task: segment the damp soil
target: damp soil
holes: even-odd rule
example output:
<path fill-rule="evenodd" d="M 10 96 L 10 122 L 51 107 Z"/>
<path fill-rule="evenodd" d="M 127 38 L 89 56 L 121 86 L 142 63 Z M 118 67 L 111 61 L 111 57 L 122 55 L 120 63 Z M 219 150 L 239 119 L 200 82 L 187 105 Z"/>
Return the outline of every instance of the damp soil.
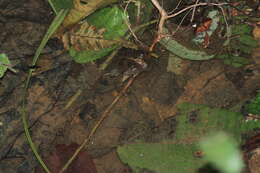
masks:
<path fill-rule="evenodd" d="M 98 118 L 120 92 L 126 83 L 122 81 L 124 72 L 130 67 L 128 58 L 135 58 L 139 56 L 143 56 L 143 52 L 125 49 L 121 50 L 109 68 L 105 72 L 99 71 L 99 61 L 86 64 L 76 64 L 61 48 L 60 43 L 55 40 L 51 40 L 44 50 L 36 67 L 30 67 L 30 63 L 37 47 L 49 25 L 53 16 L 47 2 L 40 0 L 15 0 L 11 1 L 4 0 L 0 2 L 0 52 L 7 54 L 19 73 L 7 72 L 0 82 L 0 172 L 11 173 L 34 173 L 38 164 L 25 138 L 21 118 L 21 107 L 24 85 L 28 69 L 35 68 L 27 98 L 28 119 L 33 140 L 41 154 L 46 158 L 58 144 L 68 144 L 75 143 L 80 144 L 86 139 Z M 224 108 L 230 108 L 252 97 L 260 87 L 259 61 L 252 65 L 241 68 L 234 68 L 223 64 L 220 60 L 198 61 L 182 61 L 183 68 L 178 74 L 167 71 L 168 55 L 162 48 L 158 47 L 156 53 L 160 57 L 148 59 L 149 68 L 138 76 L 128 90 L 114 107 L 91 140 L 87 152 L 93 158 L 98 173 L 120 173 L 128 170 L 127 166 L 121 163 L 115 151 L 117 146 L 134 142 L 141 139 L 150 142 L 158 142 L 173 136 L 176 124 L 174 117 L 177 113 L 176 104 L 186 102 L 201 104 L 206 104 L 213 107 Z M 259 162 L 255 161 L 249 166 L 253 167 Z M 76 100 L 72 102 L 76 95 L 78 96 Z"/>

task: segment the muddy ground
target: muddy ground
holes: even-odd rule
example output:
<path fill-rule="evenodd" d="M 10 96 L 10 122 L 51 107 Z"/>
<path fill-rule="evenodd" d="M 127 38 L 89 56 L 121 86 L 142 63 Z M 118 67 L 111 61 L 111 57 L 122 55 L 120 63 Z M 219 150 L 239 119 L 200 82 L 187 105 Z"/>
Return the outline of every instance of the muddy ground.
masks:
<path fill-rule="evenodd" d="M 93 159 L 99 173 L 123 173 L 127 168 L 121 163 L 116 154 L 115 147 L 139 138 L 155 141 L 169 137 L 174 127 L 174 121 L 164 122 L 176 114 L 176 104 L 186 101 L 201 104 L 206 104 L 213 107 L 230 108 L 252 97 L 260 87 L 260 63 L 259 59 L 260 49 L 256 49 L 252 55 L 255 62 L 242 68 L 236 68 L 225 65 L 221 60 L 195 61 L 183 61 L 181 70 L 177 73 L 167 72 L 168 53 L 158 46 L 157 53 L 160 57 L 149 60 L 149 68 L 137 77 L 127 92 L 120 100 L 94 136 L 87 151 Z M 27 99 L 30 128 L 33 140 L 38 147 L 41 154 L 46 157 L 55 149 L 55 145 L 76 143 L 81 144 L 88 135 L 95 122 L 118 94 L 125 84 L 122 80 L 122 75 L 129 67 L 128 58 L 135 56 L 142 56 L 140 52 L 125 49 L 121 50 L 111 66 L 103 74 L 98 67 L 99 63 L 77 64 L 73 62 L 67 53 L 62 50 L 60 44 L 55 40 L 51 40 L 41 55 L 33 76 Z M 0 52 L 7 54 L 19 72 L 15 74 L 9 71 L 0 82 L 0 135 L 1 139 L 0 158 L 0 172 L 7 173 L 33 173 L 38 164 L 26 141 L 21 121 L 21 107 L 24 84 L 29 66 L 35 51 L 53 17 L 47 1 L 39 0 L 0 0 Z M 77 99 L 70 107 L 66 108 L 74 95 L 79 92 L 81 93 Z M 156 132 L 150 130 L 156 128 Z"/>

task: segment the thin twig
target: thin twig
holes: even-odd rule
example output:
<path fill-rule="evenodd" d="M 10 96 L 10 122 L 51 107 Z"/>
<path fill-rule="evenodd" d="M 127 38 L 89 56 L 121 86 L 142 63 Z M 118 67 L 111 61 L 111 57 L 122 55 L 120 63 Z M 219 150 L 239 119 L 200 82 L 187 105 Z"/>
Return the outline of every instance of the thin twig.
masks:
<path fill-rule="evenodd" d="M 101 65 L 100 64 L 99 70 L 104 71 L 108 66 L 111 62 L 114 57 L 122 47 L 122 46 L 117 47 L 119 48 L 115 48 L 117 49 L 113 51 Z"/>
<path fill-rule="evenodd" d="M 200 6 L 219 6 L 228 5 L 228 3 L 199 3 L 197 4 L 191 5 L 179 11 L 178 12 L 171 15 L 167 16 L 167 19 L 174 17 L 184 12 L 185 11 L 190 9 L 191 8 L 197 7 Z"/>
<path fill-rule="evenodd" d="M 80 88 L 69 100 L 66 105 L 65 104 L 64 110 L 66 110 L 71 107 L 72 104 L 77 100 L 80 95 L 81 95 L 82 91 Z"/>
<path fill-rule="evenodd" d="M 180 5 L 182 1 L 183 0 L 180 0 L 175 8 L 170 12 L 168 13 L 170 14 L 174 13 L 175 9 L 176 11 Z"/>
<path fill-rule="evenodd" d="M 230 38 L 229 31 L 230 33 L 229 28 L 229 27 L 226 17 L 225 12 L 222 6 L 217 6 L 220 8 L 223 15 L 223 16 L 226 26 L 227 38 L 228 42 L 230 42 Z"/>
<path fill-rule="evenodd" d="M 132 29 L 131 26 L 129 19 L 129 15 L 128 17 L 127 12 L 128 5 L 133 1 L 129 0 L 131 1 L 128 1 L 125 8 L 124 9 L 124 13 L 126 17 L 127 15 L 127 17 L 124 21 L 127 26 L 129 30 L 130 31 L 137 42 L 142 43 L 138 38 Z"/>
<path fill-rule="evenodd" d="M 95 133 L 104 120 L 107 118 L 112 109 L 116 104 L 119 100 L 126 92 L 131 85 L 138 74 L 129 79 L 129 80 L 122 90 L 109 106 L 106 109 L 103 113 L 98 121 L 93 128 L 88 136 L 83 142 L 80 146 L 74 153 L 73 155 L 67 162 L 64 166 L 59 172 L 59 173 L 63 173 L 75 159 L 80 152 L 84 147 L 87 147 L 87 145 L 92 137 L 93 137 Z"/>
<path fill-rule="evenodd" d="M 162 34 L 163 28 L 163 24 L 164 26 L 165 20 L 166 20 L 168 16 L 166 11 L 161 7 L 157 0 L 151 0 L 154 5 L 158 10 L 161 16 L 159 23 L 158 32 L 157 34 L 159 35 Z"/>
<path fill-rule="evenodd" d="M 152 44 L 149 49 L 151 51 L 152 51 L 156 43 L 160 41 L 165 35 L 163 33 L 163 26 L 166 20 L 170 18 L 174 17 L 192 8 L 194 8 L 200 6 L 220 6 L 229 4 L 227 3 L 199 3 L 191 5 L 173 14 L 169 15 L 166 12 L 161 6 L 157 0 L 151 0 L 151 1 L 155 7 L 156 7 L 160 14 L 161 15 L 158 28 L 157 34 Z"/>
<path fill-rule="evenodd" d="M 188 12 L 187 12 L 178 25 L 175 31 L 173 32 L 172 33 L 173 36 L 179 29 L 185 18 L 186 18 L 190 11 Z M 190 10 L 191 10 L 191 9 L 190 8 Z"/>
<path fill-rule="evenodd" d="M 191 17 L 190 22 L 193 22 L 196 10 L 196 7 L 194 7 L 192 12 L 192 16 Z M 196 0 L 196 3 L 194 4 L 198 4 L 199 0 Z"/>

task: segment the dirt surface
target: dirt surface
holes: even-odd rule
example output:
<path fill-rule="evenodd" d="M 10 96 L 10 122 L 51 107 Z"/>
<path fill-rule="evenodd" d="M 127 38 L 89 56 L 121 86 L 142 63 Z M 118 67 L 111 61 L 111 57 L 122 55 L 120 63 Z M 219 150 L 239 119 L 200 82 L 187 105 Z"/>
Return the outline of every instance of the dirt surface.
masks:
<path fill-rule="evenodd" d="M 225 65 L 219 60 L 200 61 L 183 61 L 183 68 L 179 73 L 167 72 L 168 52 L 158 51 L 159 59 L 149 59 L 149 68 L 135 79 L 134 83 L 113 109 L 109 116 L 100 127 L 91 141 L 87 151 L 94 160 L 98 173 L 123 173 L 129 169 L 119 160 L 115 151 L 116 146 L 133 142 L 138 139 L 143 139 L 152 142 L 171 137 L 174 131 L 175 123 L 173 117 L 176 113 L 176 104 L 186 102 L 201 104 L 206 104 L 213 107 L 230 108 L 254 96 L 255 92 L 260 89 L 260 79 L 259 48 L 253 54 L 255 63 L 241 68 L 235 68 Z M 139 55 L 131 50 L 126 55 L 123 48 L 110 68 L 103 74 L 98 68 L 98 63 L 78 64 L 72 61 L 70 57 L 59 48 L 59 44 L 52 39 L 44 50 L 33 76 L 27 99 L 27 106 L 32 137 L 41 154 L 46 157 L 52 152 L 57 144 L 69 144 L 74 143 L 81 144 L 89 134 L 95 123 L 105 109 L 119 93 L 125 84 L 122 80 L 123 72 L 129 68 L 128 58 Z M 23 130 L 21 119 L 21 108 L 23 88 L 30 62 L 39 43 L 53 16 L 47 2 L 40 0 L 19 0 L 15 1 L 1 0 L 0 5 L 0 52 L 7 54 L 19 72 L 16 74 L 9 72 L 1 79 L 0 90 L 0 172 L 11 173 L 33 173 L 38 164 L 27 143 Z M 74 94 L 81 92 L 74 103 L 69 108 L 65 107 L 71 102 Z"/>

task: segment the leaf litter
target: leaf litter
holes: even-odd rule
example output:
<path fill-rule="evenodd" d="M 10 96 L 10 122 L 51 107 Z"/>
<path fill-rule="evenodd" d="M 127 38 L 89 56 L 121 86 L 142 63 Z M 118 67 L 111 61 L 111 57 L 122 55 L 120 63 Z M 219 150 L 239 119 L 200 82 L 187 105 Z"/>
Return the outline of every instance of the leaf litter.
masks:
<path fill-rule="evenodd" d="M 90 147 L 87 152 L 94 158 L 94 162 L 100 163 L 100 165 L 96 165 L 99 172 L 119 172 L 122 168 L 122 164 L 120 160 L 112 159 L 118 156 L 111 154 L 116 146 L 128 143 L 127 138 L 122 141 L 118 141 L 123 132 L 127 132 L 129 125 L 141 124 L 141 126 L 134 129 L 148 129 L 147 135 L 152 135 L 148 132 L 165 131 L 155 138 L 159 143 L 167 138 L 168 134 L 173 134 L 175 125 L 170 126 L 164 130 L 159 130 L 167 125 L 160 125 L 163 121 L 177 114 L 177 109 L 175 103 L 181 103 L 187 101 L 198 104 L 207 104 L 212 107 L 229 108 L 252 96 L 252 92 L 259 88 L 259 78 L 257 78 L 257 69 L 248 76 L 243 76 L 232 81 L 226 76 L 235 75 L 240 73 L 244 74 L 247 67 L 235 70 L 228 67 L 216 59 L 210 61 L 194 62 L 185 62 L 185 69 L 179 70 L 178 73 L 170 72 L 166 71 L 168 55 L 162 53 L 160 59 L 149 62 L 150 69 L 139 77 L 126 95 L 114 109 L 111 115 L 101 127 L 91 142 Z M 106 107 L 118 93 L 118 89 L 123 85 L 118 81 L 122 81 L 122 72 L 118 76 L 114 76 L 107 78 L 103 77 L 98 70 L 98 63 L 74 65 L 69 61 L 70 57 L 66 56 L 62 58 L 67 60 L 55 67 L 62 55 L 52 59 L 48 59 L 54 66 L 35 76 L 32 82 L 32 87 L 39 96 L 35 95 L 34 99 L 31 98 L 27 100 L 34 109 L 29 109 L 30 113 L 30 119 L 32 132 L 37 145 L 42 153 L 48 154 L 56 144 L 73 143 L 81 143 L 90 131 L 91 125 L 93 125 L 95 118 L 87 118 L 88 122 L 82 121 L 78 107 L 88 103 L 95 105 L 97 114 L 102 112 Z M 0 163 L 0 169 L 12 172 L 12 168 L 8 168 L 4 165 L 8 158 L 16 159 L 17 163 L 14 168 L 20 170 L 25 169 L 29 173 L 36 164 L 31 156 L 31 161 L 20 160 L 16 157 L 23 156 L 29 156 L 30 149 L 23 147 L 26 143 L 21 135 L 16 135 L 22 133 L 22 129 L 15 134 L 11 129 L 18 129 L 14 123 L 7 123 L 14 121 L 11 117 L 17 120 L 17 116 L 9 110 L 1 115 L 2 128 L 1 135 L 5 135 L 5 139 L 18 138 L 18 140 L 7 141 L 1 144 L 1 148 L 11 151 L 0 157 L 4 162 Z M 20 96 L 19 88 L 12 90 L 12 83 L 21 83 L 23 78 L 18 79 L 15 75 L 7 72 L 4 83 L 1 87 L 1 94 L 2 102 L 6 102 L 3 106 L 14 101 Z M 117 69 L 120 72 L 125 71 L 129 66 L 129 62 L 127 59 L 136 53 L 131 53 L 125 57 L 116 59 L 108 73 L 113 69 Z M 78 89 L 85 91 L 68 111 L 64 111 L 62 108 Z M 101 158 L 111 158 L 106 161 L 112 160 L 111 165 L 121 165 L 121 167 L 105 166 L 98 160 Z M 192 116 L 190 120 L 196 124 L 197 119 Z M 145 32 L 143 37 L 151 38 L 151 36 Z M 208 47 L 214 46 L 214 37 Z M 49 105 L 55 105 L 54 109 L 47 109 Z M 248 39 L 244 39 L 244 43 L 248 44 Z M 144 169 L 140 168 L 144 171 L 151 170 L 148 168 Z M 16 57 L 10 56 L 11 61 Z M 144 128 L 145 124 L 148 124 L 148 128 Z M 18 165 L 30 165 L 24 167 Z M 239 82 L 241 87 L 237 87 Z M 38 116 L 40 112 L 43 116 Z M 135 134 L 140 137 L 139 133 Z M 183 166 L 188 169 L 187 165 Z M 74 73 L 72 76 L 70 72 Z"/>

